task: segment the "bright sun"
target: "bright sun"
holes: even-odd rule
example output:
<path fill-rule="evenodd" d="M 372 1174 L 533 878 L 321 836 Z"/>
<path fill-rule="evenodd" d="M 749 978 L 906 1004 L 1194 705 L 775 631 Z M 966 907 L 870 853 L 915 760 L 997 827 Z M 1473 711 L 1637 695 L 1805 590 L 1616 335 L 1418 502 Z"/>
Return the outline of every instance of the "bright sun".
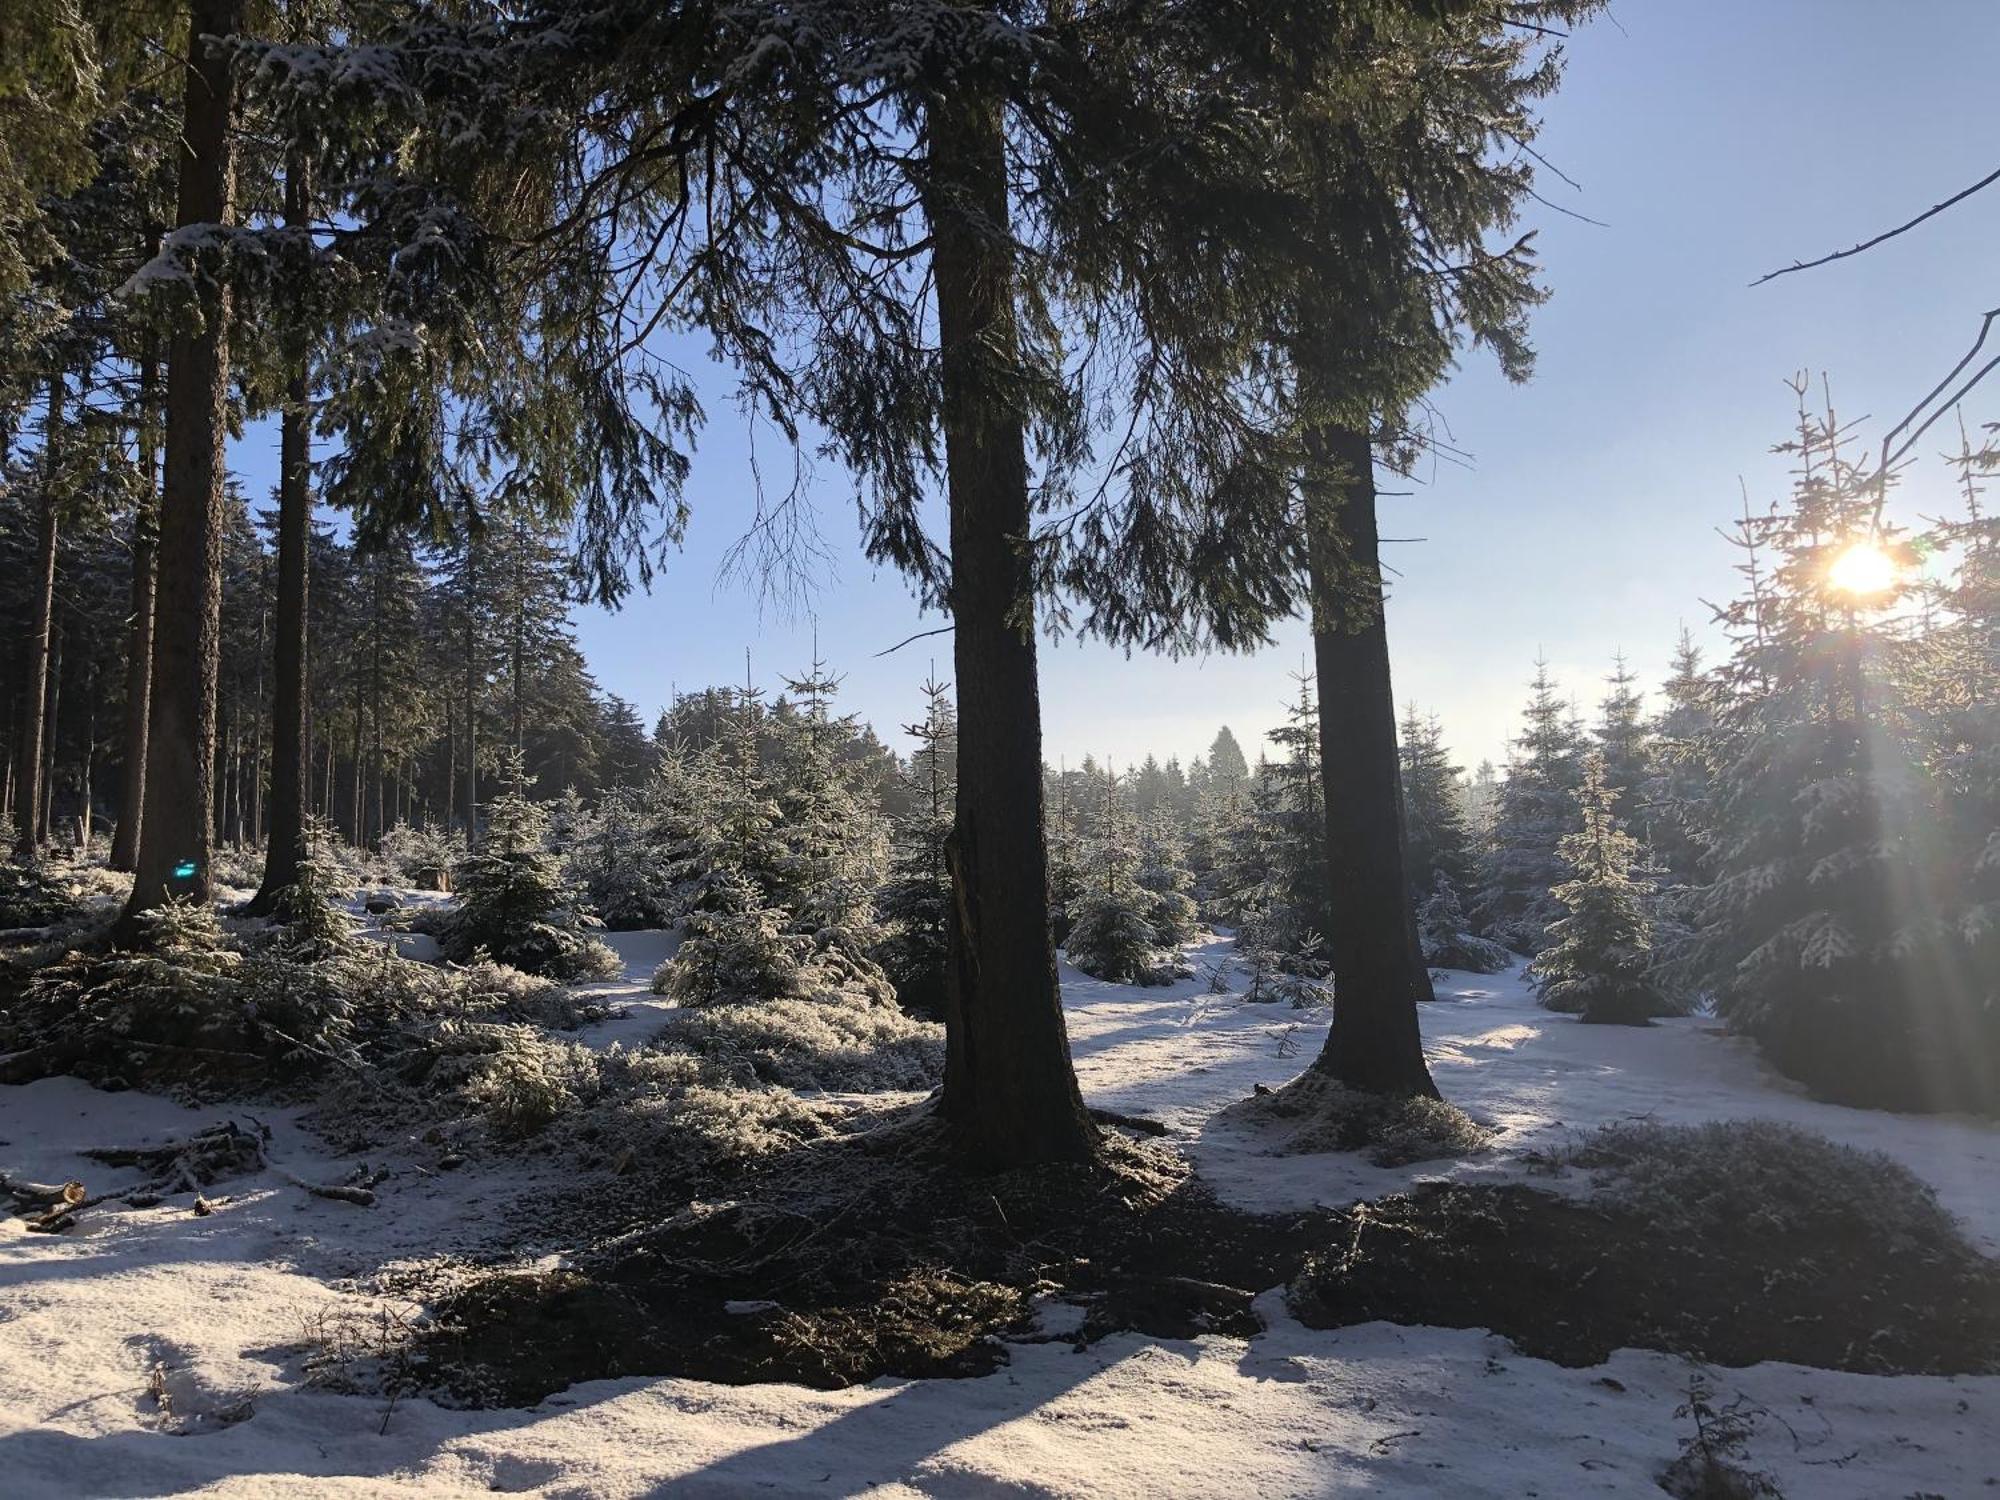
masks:
<path fill-rule="evenodd" d="M 1879 595 L 1891 589 L 1897 581 L 1897 567 L 1893 558 L 1876 544 L 1863 541 L 1849 546 L 1836 557 L 1828 573 L 1828 581 L 1833 588 L 1849 595 L 1860 597 Z"/>

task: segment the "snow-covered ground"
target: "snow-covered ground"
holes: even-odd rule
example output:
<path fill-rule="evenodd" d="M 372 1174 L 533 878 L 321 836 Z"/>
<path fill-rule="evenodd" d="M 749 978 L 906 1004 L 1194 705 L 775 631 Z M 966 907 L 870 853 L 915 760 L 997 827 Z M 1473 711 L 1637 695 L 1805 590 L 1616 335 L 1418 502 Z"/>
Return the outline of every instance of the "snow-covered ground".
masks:
<path fill-rule="evenodd" d="M 66 1236 L 33 1235 L 15 1218 L 0 1222 L 0 1496 L 265 1496 L 524 1493 L 563 1497 L 798 1495 L 1658 1496 L 1655 1477 L 1692 1429 L 1675 1415 L 1690 1369 L 1666 1356 L 1623 1351 L 1599 1369 L 1569 1370 L 1524 1357 L 1482 1332 L 1369 1326 L 1317 1333 L 1290 1320 L 1275 1292 L 1260 1300 L 1268 1330 L 1256 1339 L 1112 1337 L 1079 1352 L 1062 1340 L 1017 1345 L 1003 1370 L 969 1381 L 883 1381 L 837 1393 L 640 1378 L 580 1385 L 532 1410 L 466 1412 L 304 1387 L 301 1359 L 328 1336 L 364 1344 L 389 1302 L 345 1282 L 449 1249 L 489 1249 L 550 1166 L 439 1173 L 416 1148 L 382 1150 L 370 1165 L 392 1170 L 371 1210 L 309 1197 L 274 1174 L 220 1184 L 216 1213 L 193 1218 L 181 1198 L 148 1210 L 104 1204 Z M 1693 1020 L 1637 1031 L 1584 1027 L 1536 1008 L 1516 977 L 1452 976 L 1423 1018 L 1434 1069 L 1445 1093 L 1503 1132 L 1490 1157 L 1387 1172 L 1341 1157 L 1273 1159 L 1210 1120 L 1220 1106 L 1301 1069 L 1323 1040 L 1323 1020 L 1210 993 L 1204 976 L 1161 991 L 1107 986 L 1064 970 L 1077 1068 L 1092 1102 L 1164 1120 L 1226 1197 L 1260 1208 L 1372 1196 L 1420 1176 L 1520 1173 L 1519 1155 L 1609 1119 L 1779 1118 L 1898 1156 L 1930 1181 L 1991 1251 L 2000 1243 L 2000 1126 L 1877 1114 L 1816 1104 L 1770 1076 L 1740 1044 Z M 1974 1495 L 2000 1482 L 2000 1378 L 1874 1378 L 1769 1364 L 1711 1373 L 1718 1399 L 1760 1407 L 1751 1459 L 1796 1497 Z M 77 1157 L 78 1148 L 174 1137 L 224 1114 L 57 1080 L 0 1090 L 0 1168 L 37 1180 L 83 1179 L 95 1193 L 132 1179 Z M 671 940 L 646 933 L 613 936 L 629 976 L 596 988 L 626 1009 L 584 1034 L 593 1045 L 643 1040 L 663 1005 L 645 987 Z M 328 1155 L 287 1110 L 262 1111 L 275 1163 L 308 1180 L 341 1180 L 359 1163 Z M 1053 1332 L 1074 1309 L 1047 1310 Z"/>

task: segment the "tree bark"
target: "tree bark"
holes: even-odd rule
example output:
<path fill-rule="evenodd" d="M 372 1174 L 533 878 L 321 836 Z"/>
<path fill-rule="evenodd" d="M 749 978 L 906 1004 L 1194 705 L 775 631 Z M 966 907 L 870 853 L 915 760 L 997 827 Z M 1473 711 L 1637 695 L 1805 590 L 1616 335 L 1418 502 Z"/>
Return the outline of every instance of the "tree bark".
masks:
<path fill-rule="evenodd" d="M 1416 1003 L 1428 987 L 1428 973 L 1411 944 L 1412 921 L 1403 843 L 1400 772 L 1381 573 L 1371 442 L 1365 429 L 1320 428 L 1308 433 L 1304 485 L 1323 774 L 1330 904 L 1328 937 L 1335 984 L 1334 1015 L 1325 1046 L 1313 1067 L 1349 1087 L 1385 1094 L 1438 1097 L 1423 1055 Z"/>
<path fill-rule="evenodd" d="M 138 448 L 143 493 L 134 517 L 131 550 L 130 616 L 128 620 L 122 790 L 109 861 L 112 870 L 134 872 L 143 821 L 149 711 L 153 663 L 154 606 L 158 534 L 158 449 L 154 407 L 157 401 L 158 357 L 150 336 L 139 363 Z"/>
<path fill-rule="evenodd" d="M 211 898 L 213 777 L 224 516 L 224 447 L 228 368 L 227 329 L 232 298 L 225 279 L 203 288 L 201 327 L 177 330 L 169 347 L 165 423 L 165 470 L 161 504 L 153 689 L 150 693 L 144 818 L 133 889 L 120 925 L 129 937 L 139 916 L 178 894 L 205 903 Z M 241 31 L 246 0 L 195 0 L 190 13 L 177 201 L 178 225 L 228 224 L 232 217 L 235 161 L 231 127 L 237 87 L 224 57 L 202 39 Z"/>
<path fill-rule="evenodd" d="M 479 672 L 474 592 L 475 582 L 476 542 L 468 535 L 466 541 L 464 645 L 463 673 L 464 677 L 466 758 L 464 768 L 465 833 L 468 844 L 476 841 L 478 828 L 478 802 L 477 729 Z"/>
<path fill-rule="evenodd" d="M 990 1167 L 1095 1159 L 1099 1136 L 1083 1105 L 1070 1059 L 1049 923 L 1030 508 L 1024 416 L 995 397 L 1008 386 L 994 372 L 1012 362 L 1018 342 L 1013 301 L 1014 264 L 1002 242 L 1009 211 L 1000 107 L 961 81 L 950 98 L 933 100 L 928 111 L 929 178 L 926 188 L 942 357 L 952 577 L 950 591 L 959 715 L 959 779 L 951 856 L 955 910 L 947 975 L 947 1059 L 942 1108 L 972 1161 Z"/>
<path fill-rule="evenodd" d="M 55 577 L 59 529 L 58 468 L 65 388 L 60 370 L 49 379 L 42 461 L 42 491 L 37 521 L 36 557 L 30 620 L 24 656 L 22 696 L 23 715 L 16 742 L 16 855 L 26 862 L 38 858 L 44 817 L 44 758 Z"/>
<path fill-rule="evenodd" d="M 280 891 L 296 883 L 304 838 L 307 785 L 307 717 L 309 553 L 311 514 L 310 386 L 306 352 L 302 346 L 295 352 L 280 427 L 280 466 L 273 693 L 271 786 L 267 812 L 270 830 L 263 881 L 249 908 L 253 913 L 268 913 Z M 295 156 L 288 165 L 285 189 L 287 223 L 298 227 L 310 221 L 310 186 L 303 161 Z"/>

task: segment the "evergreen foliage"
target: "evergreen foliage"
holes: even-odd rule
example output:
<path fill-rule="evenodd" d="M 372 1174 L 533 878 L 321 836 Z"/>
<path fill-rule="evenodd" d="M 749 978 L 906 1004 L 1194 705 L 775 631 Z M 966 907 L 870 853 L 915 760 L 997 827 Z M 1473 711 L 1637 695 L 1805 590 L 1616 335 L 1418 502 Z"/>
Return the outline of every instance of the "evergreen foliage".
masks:
<path fill-rule="evenodd" d="M 1651 925 L 1646 913 L 1647 888 L 1630 874 L 1639 852 L 1639 843 L 1623 831 L 1615 814 L 1616 789 L 1608 783 L 1605 754 L 1594 749 L 1585 756 L 1576 798 L 1580 827 L 1563 838 L 1558 852 L 1574 875 L 1551 892 L 1566 911 L 1548 927 L 1549 942 L 1529 966 L 1545 1007 L 1578 1015 L 1586 1022 L 1643 1025 L 1667 1006 L 1651 982 Z"/>
<path fill-rule="evenodd" d="M 1513 756 L 1499 791 L 1482 891 L 1474 913 L 1480 931 L 1517 953 L 1532 956 L 1543 946 L 1547 929 L 1560 910 L 1550 891 L 1567 876 L 1557 846 L 1578 825 L 1574 792 L 1580 781 L 1583 742 L 1544 662 L 1538 662 L 1520 736 L 1514 741 Z"/>
<path fill-rule="evenodd" d="M 619 973 L 617 956 L 590 932 L 597 925 L 564 875 L 560 860 L 548 851 L 548 814 L 527 796 L 529 782 L 518 755 L 503 763 L 503 790 L 489 803 L 480 839 L 455 873 L 458 906 L 442 920 L 437 935 L 446 958 L 463 964 L 481 953 L 530 973 L 570 981 Z"/>
<path fill-rule="evenodd" d="M 1950 885 L 1945 787 L 1926 770 L 1925 719 L 1913 701 L 1908 618 L 1885 608 L 1889 599 L 1842 594 L 1831 569 L 1845 549 L 1860 542 L 1895 552 L 1901 544 L 1881 523 L 1877 501 L 1884 477 L 1868 474 L 1848 456 L 1849 438 L 1833 415 L 1810 412 L 1801 378 L 1796 436 L 1780 450 L 1794 458 L 1794 483 L 1787 504 L 1743 523 L 1750 589 L 1723 612 L 1736 644 L 1724 677 L 1712 809 L 1714 877 L 1700 905 L 1701 964 L 1722 1016 L 1757 1039 L 1773 1063 L 1831 1099 L 1893 1107 L 1993 1106 L 2000 1097 L 2000 1050 L 1993 1012 L 1966 980 L 1964 939 Z"/>
<path fill-rule="evenodd" d="M 1413 891 L 1424 894 L 1436 889 L 1441 879 L 1460 889 L 1470 886 L 1477 874 L 1474 841 L 1462 790 L 1460 768 L 1453 764 L 1443 741 L 1443 726 L 1436 716 L 1421 717 L 1413 704 L 1405 713 L 1399 738 L 1407 874 Z"/>
<path fill-rule="evenodd" d="M 876 954 L 906 1010 L 935 1018 L 943 1013 L 952 906 L 949 852 L 956 793 L 956 718 L 947 686 L 933 676 L 924 682 L 924 717 L 904 731 L 918 742 L 902 775 L 907 809 L 894 823 L 889 877 L 877 900 L 877 912 L 886 932 Z"/>
<path fill-rule="evenodd" d="M 1505 947 L 1472 932 L 1453 882 L 1446 876 L 1440 876 L 1435 886 L 1418 910 L 1420 940 L 1426 962 L 1439 967 L 1478 973 L 1496 973 L 1506 970 L 1515 960 Z"/>

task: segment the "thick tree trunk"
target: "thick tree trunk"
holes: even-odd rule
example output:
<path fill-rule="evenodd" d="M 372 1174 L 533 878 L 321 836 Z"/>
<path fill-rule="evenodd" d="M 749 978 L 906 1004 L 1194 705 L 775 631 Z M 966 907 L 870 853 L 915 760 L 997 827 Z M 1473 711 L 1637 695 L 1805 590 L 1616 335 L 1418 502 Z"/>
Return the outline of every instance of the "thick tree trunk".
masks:
<path fill-rule="evenodd" d="M 177 894 L 205 903 L 211 898 L 213 777 L 223 538 L 225 409 L 228 386 L 227 328 L 232 297 L 225 281 L 204 292 L 201 328 L 177 330 L 169 347 L 153 681 L 149 707 L 145 808 L 134 886 L 120 925 L 129 936 L 138 916 Z M 241 31 L 246 0 L 194 0 L 190 16 L 177 208 L 178 225 L 225 224 L 232 218 L 235 149 L 230 131 L 237 87 L 224 58 L 201 39 Z"/>
<path fill-rule="evenodd" d="M 296 883 L 304 835 L 307 787 L 307 716 L 309 551 L 311 516 L 310 473 L 310 386 L 305 354 L 301 348 L 289 376 L 281 421 L 271 779 L 268 815 L 270 829 L 263 878 L 249 910 L 267 913 L 280 891 Z M 310 221 L 309 187 L 302 162 L 294 158 L 287 171 L 286 210 L 288 223 L 299 225 Z"/>
<path fill-rule="evenodd" d="M 158 533 L 158 476 L 156 412 L 159 363 L 150 337 L 139 364 L 138 451 L 142 482 L 141 500 L 134 518 L 131 552 L 130 614 L 127 631 L 126 696 L 123 735 L 122 792 L 109 860 L 112 870 L 135 871 L 143 819 L 149 712 L 153 664 L 154 605 Z"/>
<path fill-rule="evenodd" d="M 1009 222 L 1000 106 L 961 84 L 950 99 L 932 103 L 928 120 L 931 177 L 927 190 L 943 371 L 952 575 L 950 592 L 959 711 L 959 780 L 952 857 L 955 909 L 948 974 L 948 1052 L 942 1107 L 970 1158 L 993 1167 L 1094 1159 L 1099 1144 L 1071 1067 L 1049 924 L 1028 482 L 1023 415 L 1000 404 L 995 367 L 1010 363 L 1016 343 L 1011 257 L 991 237 Z"/>
<path fill-rule="evenodd" d="M 44 441 L 42 490 L 38 512 L 36 554 L 22 677 L 22 716 L 15 745 L 16 763 L 15 775 L 17 819 L 15 853 L 24 860 L 33 860 L 39 853 L 44 813 L 45 700 L 48 693 L 55 578 L 59 526 L 58 471 L 65 388 L 60 372 L 49 379 Z"/>
<path fill-rule="evenodd" d="M 1382 588 L 1371 445 L 1366 430 L 1322 428 L 1309 433 L 1305 495 L 1323 772 L 1330 902 L 1329 942 L 1335 982 L 1334 1020 L 1315 1068 L 1352 1088 L 1387 1094 L 1438 1096 L 1424 1059 L 1416 1003 L 1428 989 L 1428 973 L 1411 944 L 1411 906 L 1405 869 L 1395 714 Z"/>

